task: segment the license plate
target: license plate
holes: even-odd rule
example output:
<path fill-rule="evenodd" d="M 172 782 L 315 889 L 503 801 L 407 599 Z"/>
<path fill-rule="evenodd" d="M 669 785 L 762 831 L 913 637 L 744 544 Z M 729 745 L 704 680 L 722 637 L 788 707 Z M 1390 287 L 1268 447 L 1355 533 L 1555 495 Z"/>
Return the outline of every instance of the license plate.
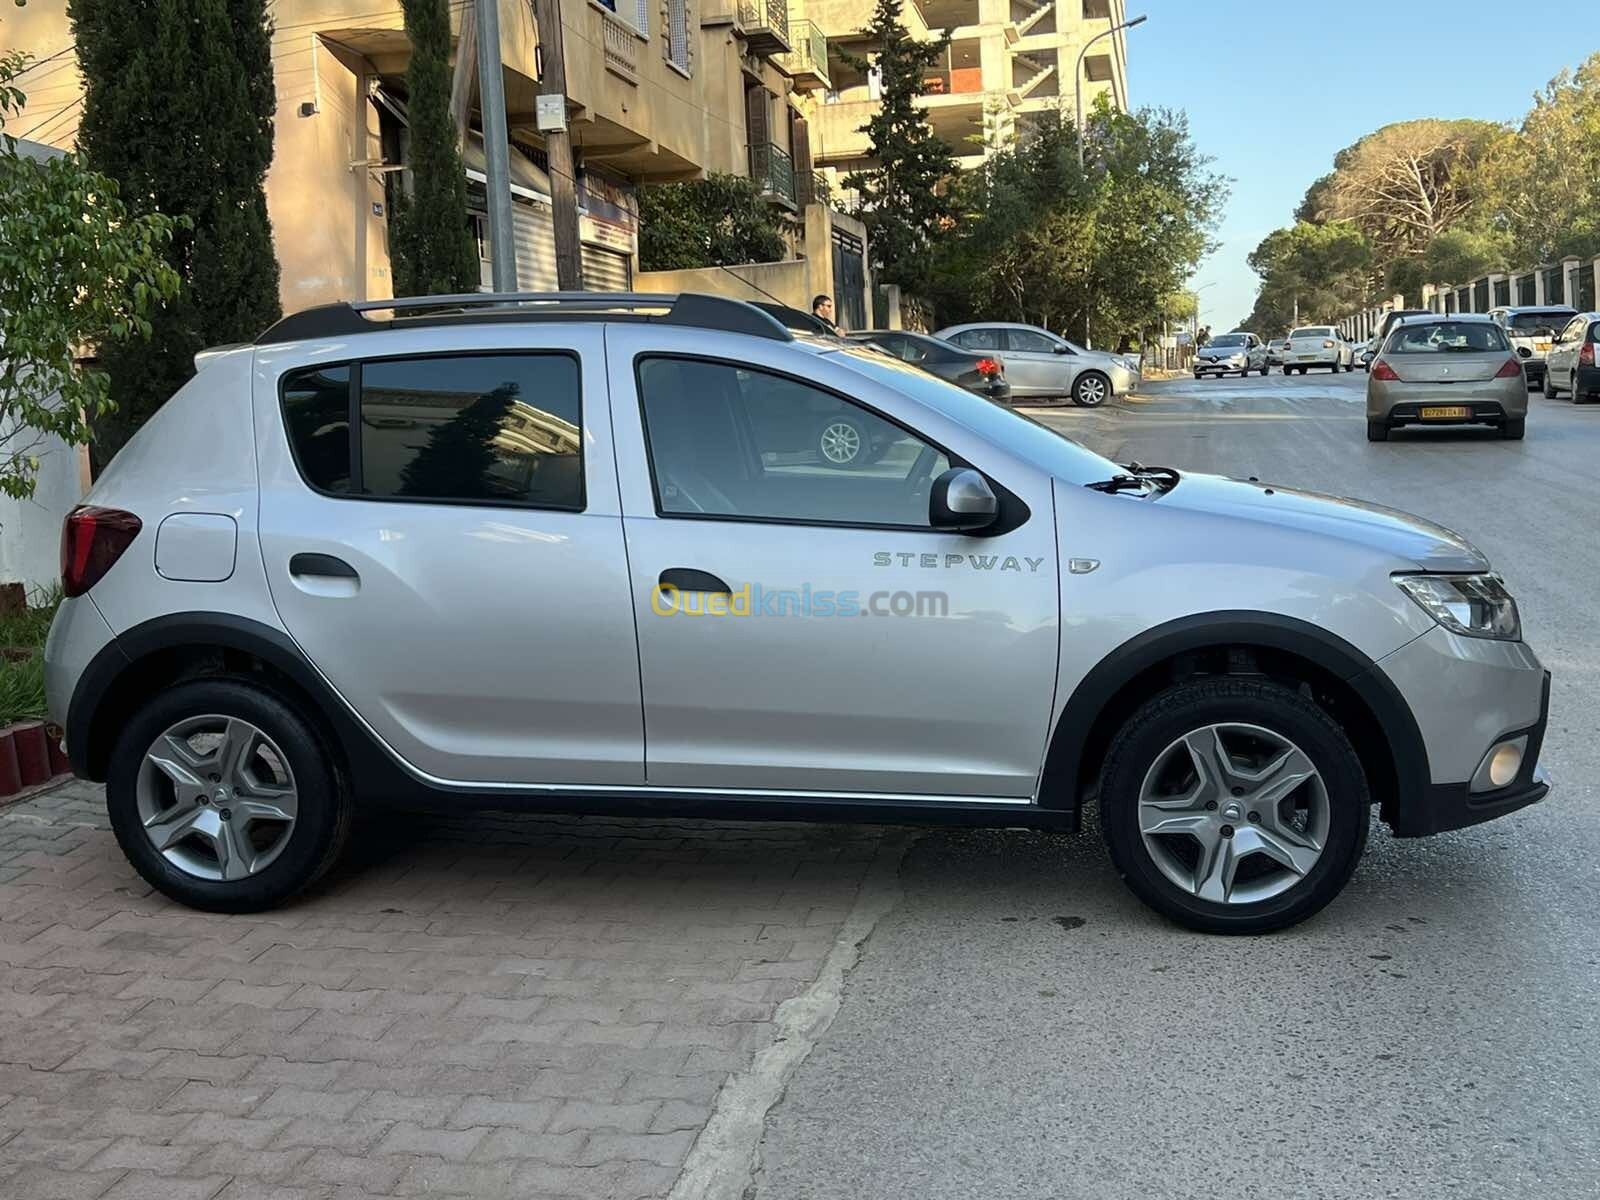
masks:
<path fill-rule="evenodd" d="M 1536 351 L 1543 353 L 1550 351 L 1551 343 L 1547 341 L 1536 343 Z"/>
<path fill-rule="evenodd" d="M 1426 406 L 1421 409 L 1420 416 L 1425 420 L 1432 419 L 1449 420 L 1470 419 L 1473 411 L 1467 406 Z"/>
<path fill-rule="evenodd" d="M 1301 354 L 1297 357 L 1303 361 L 1309 361 L 1316 360 L 1319 356 L 1315 354 Z"/>

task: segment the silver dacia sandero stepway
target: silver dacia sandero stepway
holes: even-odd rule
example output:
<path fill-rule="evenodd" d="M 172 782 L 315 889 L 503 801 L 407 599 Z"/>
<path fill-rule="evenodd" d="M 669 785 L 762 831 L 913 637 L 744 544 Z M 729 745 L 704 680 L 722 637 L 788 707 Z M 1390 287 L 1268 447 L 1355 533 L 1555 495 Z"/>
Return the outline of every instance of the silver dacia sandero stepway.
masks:
<path fill-rule="evenodd" d="M 445 297 L 330 306 L 287 317 L 251 344 L 202 353 L 196 374 L 125 447 L 63 528 L 64 602 L 47 642 L 47 693 L 77 774 L 103 781 L 120 846 L 151 885 L 195 908 L 238 912 L 279 904 L 317 878 L 339 853 L 357 807 L 396 801 L 503 808 L 1074 828 L 1094 803 L 1116 868 L 1145 903 L 1191 928 L 1222 932 L 1270 931 L 1316 913 L 1343 888 L 1365 846 L 1372 807 L 1398 837 L 1418 837 L 1505 815 L 1547 795 L 1539 763 L 1549 676 L 1522 637 L 1517 606 L 1482 554 L 1448 530 L 1395 511 L 1264 484 L 1108 461 L 1037 423 L 883 354 L 833 338 L 796 337 L 754 306 L 690 294 Z"/>

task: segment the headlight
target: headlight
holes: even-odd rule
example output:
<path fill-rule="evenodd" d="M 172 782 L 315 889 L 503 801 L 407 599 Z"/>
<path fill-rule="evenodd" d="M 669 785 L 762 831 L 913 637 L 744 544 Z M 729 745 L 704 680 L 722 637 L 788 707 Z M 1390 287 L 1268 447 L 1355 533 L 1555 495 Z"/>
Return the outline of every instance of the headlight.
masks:
<path fill-rule="evenodd" d="M 1516 604 L 1498 575 L 1480 574 L 1476 575 L 1402 575 L 1394 578 L 1405 593 L 1440 624 L 1453 632 L 1468 636 L 1514 641 L 1521 638 L 1520 619 Z"/>

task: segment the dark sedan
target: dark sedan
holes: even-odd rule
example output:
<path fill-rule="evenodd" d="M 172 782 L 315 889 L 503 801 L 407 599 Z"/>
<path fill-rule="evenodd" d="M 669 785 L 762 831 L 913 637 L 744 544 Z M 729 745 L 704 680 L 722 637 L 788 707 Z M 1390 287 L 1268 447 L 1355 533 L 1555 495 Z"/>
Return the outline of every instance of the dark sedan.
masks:
<path fill-rule="evenodd" d="M 1004 378 L 1003 362 L 996 356 L 970 352 L 934 336 L 902 330 L 870 330 L 850 333 L 846 336 L 851 340 L 869 343 L 902 360 L 996 402 L 1004 402 L 1010 399 L 1011 388 Z"/>

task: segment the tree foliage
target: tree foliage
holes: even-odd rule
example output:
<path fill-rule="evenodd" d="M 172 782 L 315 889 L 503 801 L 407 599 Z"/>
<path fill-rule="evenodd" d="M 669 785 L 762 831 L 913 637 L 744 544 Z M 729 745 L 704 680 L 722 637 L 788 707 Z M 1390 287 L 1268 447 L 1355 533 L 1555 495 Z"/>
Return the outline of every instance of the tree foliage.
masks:
<path fill-rule="evenodd" d="M 102 463 L 192 374 L 194 353 L 208 346 L 251 340 L 279 317 L 279 275 L 264 192 L 264 178 L 272 158 L 275 97 L 269 26 L 263 0 L 156 0 L 133 13 L 124 0 L 67 0 L 86 92 L 77 145 L 87 166 L 113 179 L 130 214 L 184 216 L 162 248 L 168 264 L 184 284 L 174 301 L 149 313 L 150 337 L 109 346 L 102 356 L 114 407 L 95 419 L 95 454 Z"/>
<path fill-rule="evenodd" d="M 1301 323 L 1325 323 L 1335 320 L 1361 304 L 1367 292 L 1367 278 L 1372 255 L 1371 245 L 1362 231 L 1349 221 L 1320 224 L 1300 220 L 1294 227 L 1273 232 L 1247 257 L 1248 265 L 1264 279 L 1256 305 L 1244 326 L 1266 338 L 1282 336 L 1297 319 Z"/>
<path fill-rule="evenodd" d="M 676 270 L 778 261 L 786 255 L 781 219 L 763 198 L 754 180 L 726 174 L 711 174 L 707 179 L 641 187 L 638 193 L 640 215 L 639 250 L 642 270 Z"/>
<path fill-rule="evenodd" d="M 391 209 L 391 260 L 395 292 L 398 296 L 454 294 L 476 291 L 482 279 L 479 258 L 470 228 L 465 176 L 449 106 L 452 80 L 451 41 L 447 0 L 402 0 L 404 23 L 413 50 L 406 74 L 409 141 L 407 153 L 409 190 L 396 189 Z"/>
<path fill-rule="evenodd" d="M 861 217 L 867 228 L 870 251 L 879 280 L 917 290 L 927 279 L 929 248 L 952 214 L 946 185 L 957 169 L 951 148 L 935 135 L 917 99 L 924 94 L 927 71 L 944 57 L 950 37 L 925 43 L 912 39 L 900 21 L 902 0 L 877 0 L 872 19 L 862 32 L 870 51 L 863 57 L 840 51 L 845 61 L 860 71 L 877 70 L 882 82 L 881 101 L 862 131 L 867 134 L 873 167 L 847 176 L 846 184 L 861 196 Z"/>
<path fill-rule="evenodd" d="M 963 176 L 955 192 L 960 215 L 937 251 L 934 297 L 942 322 L 1003 315 L 1083 337 L 1086 324 L 1102 340 L 1152 327 L 1167 312 L 1170 300 L 1207 251 L 1227 188 L 1193 144 L 1183 116 L 1165 110 L 1115 111 L 1101 99 L 1086 123 L 1085 166 L 1078 165 L 1078 136 L 1071 123 L 1048 119 L 1025 139 L 995 154 L 983 168 Z"/>
<path fill-rule="evenodd" d="M 157 213 L 133 216 L 121 201 L 116 183 L 66 156 L 40 162 L 19 153 L 14 139 L 4 132 L 8 118 L 22 107 L 25 97 L 14 81 L 29 61 L 24 54 L 0 54 L 0 494 L 26 499 L 34 493 L 41 449 L 52 436 L 74 445 L 90 440 L 89 419 L 110 411 L 109 381 L 104 372 L 82 366 L 79 357 L 85 348 L 114 346 L 150 336 L 152 318 L 179 290 L 179 276 L 161 256 L 174 235 L 175 221 Z"/>

